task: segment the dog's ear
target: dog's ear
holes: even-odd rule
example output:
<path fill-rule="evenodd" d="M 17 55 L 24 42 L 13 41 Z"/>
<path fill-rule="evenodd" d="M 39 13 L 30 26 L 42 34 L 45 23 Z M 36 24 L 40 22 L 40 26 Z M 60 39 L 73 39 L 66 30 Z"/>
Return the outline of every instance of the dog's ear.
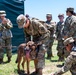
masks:
<path fill-rule="evenodd" d="M 34 44 L 36 48 L 37 48 L 37 44 Z"/>

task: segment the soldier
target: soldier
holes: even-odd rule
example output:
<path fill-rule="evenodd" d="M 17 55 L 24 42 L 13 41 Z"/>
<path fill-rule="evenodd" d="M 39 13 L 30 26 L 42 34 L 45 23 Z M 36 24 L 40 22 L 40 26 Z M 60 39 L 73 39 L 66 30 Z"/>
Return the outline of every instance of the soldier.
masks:
<path fill-rule="evenodd" d="M 63 41 L 62 37 L 63 39 L 63 34 L 64 22 L 64 14 L 59 14 L 58 17 L 60 21 L 57 23 L 56 28 L 56 34 L 58 42 L 57 48 L 58 52 L 57 54 L 59 58 L 58 62 L 59 61 L 63 61 L 64 59 L 64 46 Z"/>
<path fill-rule="evenodd" d="M 47 53 L 47 59 L 51 59 L 52 55 L 53 56 L 52 52 L 52 48 L 54 40 L 53 34 L 54 36 L 55 27 L 56 23 L 53 21 L 52 20 L 52 14 L 47 14 L 46 17 L 47 21 L 46 22 L 48 25 L 49 26 L 51 27 L 49 28 L 50 27 L 46 28 L 50 31 L 50 35 L 49 46 Z"/>
<path fill-rule="evenodd" d="M 24 32 L 26 37 L 25 38 L 26 39 L 26 43 L 32 39 L 30 39 L 30 36 L 33 36 L 33 41 L 38 44 L 40 44 L 40 46 L 39 46 L 38 55 L 37 54 L 38 62 L 37 65 L 36 65 L 37 67 L 36 68 L 37 68 L 37 72 L 39 73 L 37 75 L 42 75 L 42 70 L 44 68 L 44 65 L 45 65 L 45 52 L 47 50 L 47 46 L 48 46 L 48 40 L 50 36 L 49 34 L 49 31 L 45 28 L 45 26 L 43 26 L 38 20 L 35 20 L 35 19 L 26 19 L 24 15 L 20 15 L 17 18 L 18 27 L 21 28 L 23 27 L 24 28 Z M 23 23 L 21 23 L 22 22 L 22 19 L 25 19 L 23 20 Z M 21 26 L 21 24 L 24 26 Z M 41 43 L 41 44 L 40 43 Z"/>
<path fill-rule="evenodd" d="M 63 31 L 64 39 L 71 37 L 75 37 L 76 35 L 76 16 L 74 16 L 74 8 L 70 8 L 72 7 L 68 8 L 67 7 L 66 14 L 68 16 L 65 21 L 64 30 Z M 66 54 L 63 56 L 67 57 L 69 54 L 69 52 L 66 52 L 66 49 L 64 54 Z"/>
<path fill-rule="evenodd" d="M 11 60 L 12 55 L 11 42 L 12 34 L 10 29 L 13 27 L 11 21 L 9 19 L 5 18 L 6 14 L 6 12 L 4 11 L 0 11 L 0 29 L 2 32 L 3 45 L 1 45 L 3 49 L 3 46 L 7 46 L 5 48 L 7 53 L 8 61 L 9 63 Z M 2 55 L 3 57 L 3 53 L 2 51 Z"/>
<path fill-rule="evenodd" d="M 51 75 L 61 75 L 70 70 L 70 71 L 72 75 L 76 75 L 76 41 L 74 41 L 73 37 L 69 37 L 71 38 L 67 38 L 64 42 L 64 46 L 65 45 L 67 50 L 70 51 L 70 54 L 67 58 L 65 62 L 63 67 L 58 71 L 54 73 L 51 73 Z"/>
<path fill-rule="evenodd" d="M 2 47 L 1 46 L 3 46 L 3 42 L 2 35 L 1 24 L 0 22 L 0 65 L 2 62 L 3 64 L 3 57 L 4 51 Z"/>
<path fill-rule="evenodd" d="M 4 52 L 2 47 L 1 47 L 0 48 L 0 64 L 3 63 L 3 56 Z M 0 29 L 0 46 L 3 46 L 2 45 L 3 41 L 2 36 L 2 31 Z"/>

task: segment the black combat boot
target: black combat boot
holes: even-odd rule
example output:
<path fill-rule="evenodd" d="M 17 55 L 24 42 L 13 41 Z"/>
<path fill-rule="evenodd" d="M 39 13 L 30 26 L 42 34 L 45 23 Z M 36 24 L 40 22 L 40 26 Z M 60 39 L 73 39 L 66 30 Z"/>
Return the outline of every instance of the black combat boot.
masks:
<path fill-rule="evenodd" d="M 11 60 L 11 57 L 8 57 L 8 62 L 7 60 L 8 64 Z"/>
<path fill-rule="evenodd" d="M 59 57 L 58 61 L 62 61 L 60 62 L 64 61 L 64 57 Z"/>
<path fill-rule="evenodd" d="M 4 63 L 3 62 L 3 58 L 0 58 L 0 64 Z"/>
<path fill-rule="evenodd" d="M 53 55 L 49 54 L 47 55 L 47 59 L 50 59 L 50 61 L 52 56 Z"/>

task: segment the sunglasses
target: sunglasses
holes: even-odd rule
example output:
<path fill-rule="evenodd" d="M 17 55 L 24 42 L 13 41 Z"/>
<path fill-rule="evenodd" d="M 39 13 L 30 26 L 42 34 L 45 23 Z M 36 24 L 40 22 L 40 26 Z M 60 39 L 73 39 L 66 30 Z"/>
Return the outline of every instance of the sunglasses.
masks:
<path fill-rule="evenodd" d="M 49 18 L 53 18 L 51 17 L 46 17 Z"/>
<path fill-rule="evenodd" d="M 65 46 L 73 45 L 73 43 L 70 43 Z"/>

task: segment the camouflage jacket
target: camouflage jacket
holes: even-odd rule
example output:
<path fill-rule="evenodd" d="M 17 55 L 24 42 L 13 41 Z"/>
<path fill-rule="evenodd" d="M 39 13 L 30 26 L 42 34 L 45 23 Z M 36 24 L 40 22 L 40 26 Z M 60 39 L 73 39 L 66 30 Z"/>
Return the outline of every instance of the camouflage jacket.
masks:
<path fill-rule="evenodd" d="M 32 39 L 31 38 L 30 36 L 32 35 L 34 40 L 34 38 L 39 38 L 39 40 L 35 39 L 38 41 L 40 41 L 44 40 L 44 37 L 45 39 L 48 35 L 46 34 L 50 32 L 45 28 L 46 27 L 41 24 L 43 23 L 41 23 L 37 20 L 30 20 L 30 24 L 28 28 L 24 28 L 25 38 L 26 43 L 27 42 Z"/>
<path fill-rule="evenodd" d="M 11 30 L 10 30 L 13 26 L 10 20 L 8 18 L 7 21 L 8 21 L 6 25 L 3 25 L 1 20 L 0 22 L 0 34 L 3 36 L 0 36 L 4 39 L 11 38 L 13 37 L 12 34 Z"/>
<path fill-rule="evenodd" d="M 53 21 L 46 21 L 46 23 L 44 24 L 46 28 L 50 31 L 50 35 L 52 38 L 55 31 L 55 29 L 56 23 Z"/>
<path fill-rule="evenodd" d="M 72 37 L 76 38 L 76 16 L 72 16 L 74 15 L 67 17 L 65 21 L 64 29 L 63 32 L 64 36 L 71 37 Z"/>
<path fill-rule="evenodd" d="M 57 37 L 57 40 L 61 40 L 63 37 L 63 32 L 64 26 L 64 22 L 61 22 L 59 21 L 56 26 L 56 33 L 55 33 Z"/>

